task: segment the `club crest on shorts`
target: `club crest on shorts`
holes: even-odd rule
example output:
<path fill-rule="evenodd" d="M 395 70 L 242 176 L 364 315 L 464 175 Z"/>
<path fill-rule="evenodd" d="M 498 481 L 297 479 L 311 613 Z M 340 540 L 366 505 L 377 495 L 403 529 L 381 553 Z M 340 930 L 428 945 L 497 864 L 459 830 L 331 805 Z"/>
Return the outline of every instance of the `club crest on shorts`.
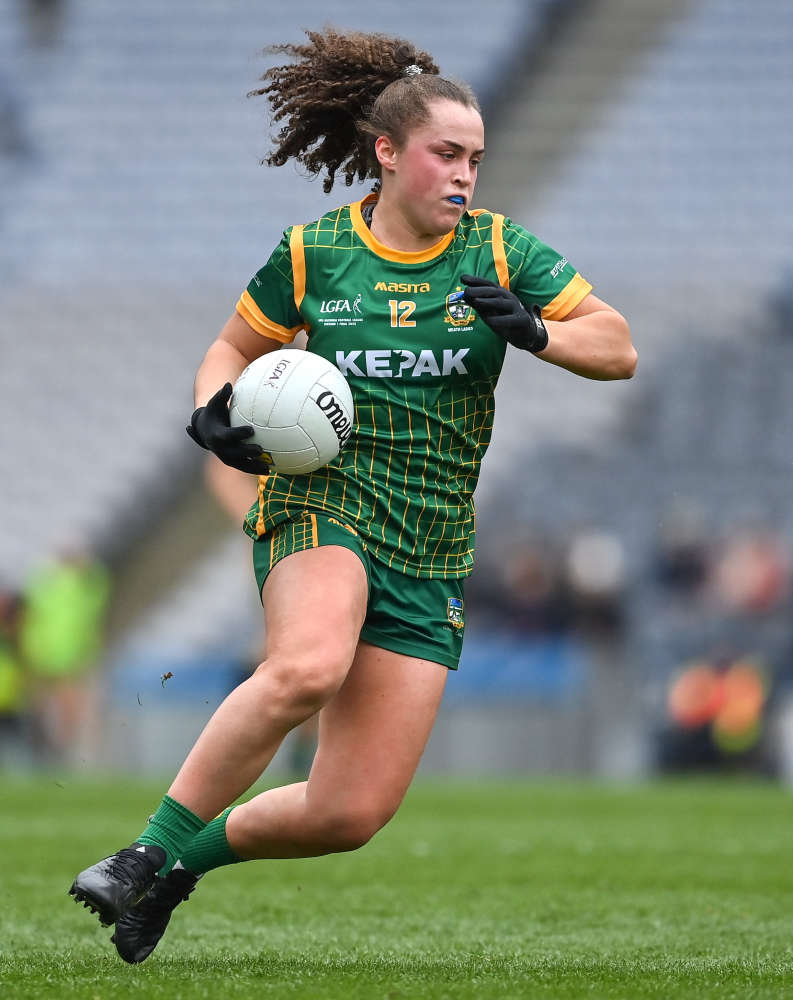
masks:
<path fill-rule="evenodd" d="M 465 291 L 459 286 L 457 289 L 446 296 L 445 303 L 446 321 L 454 326 L 460 326 L 468 324 L 472 321 L 474 313 L 473 308 L 461 298 Z"/>
<path fill-rule="evenodd" d="M 458 598 L 450 597 L 447 602 L 447 618 L 451 625 L 456 629 L 463 629 L 464 625 L 464 607 L 463 600 Z"/>

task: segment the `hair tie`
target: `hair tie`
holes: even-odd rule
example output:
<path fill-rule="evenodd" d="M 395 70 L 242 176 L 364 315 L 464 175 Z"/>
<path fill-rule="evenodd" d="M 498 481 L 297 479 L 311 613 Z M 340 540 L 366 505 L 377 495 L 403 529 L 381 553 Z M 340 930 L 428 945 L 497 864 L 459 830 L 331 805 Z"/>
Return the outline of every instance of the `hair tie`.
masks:
<path fill-rule="evenodd" d="M 414 63 L 412 63 L 405 67 L 403 74 L 405 76 L 413 76 L 417 75 L 422 74 L 423 70 L 420 66 Z"/>

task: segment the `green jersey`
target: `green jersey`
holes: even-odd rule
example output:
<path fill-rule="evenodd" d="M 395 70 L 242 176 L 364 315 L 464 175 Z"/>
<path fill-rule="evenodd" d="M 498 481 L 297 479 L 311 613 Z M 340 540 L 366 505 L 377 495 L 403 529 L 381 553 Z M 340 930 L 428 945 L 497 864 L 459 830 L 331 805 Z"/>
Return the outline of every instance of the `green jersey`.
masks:
<path fill-rule="evenodd" d="M 260 477 L 259 498 L 246 519 L 246 531 L 255 538 L 304 510 L 323 511 L 355 526 L 373 557 L 409 575 L 420 577 L 462 577 L 471 573 L 474 544 L 474 488 L 490 438 L 494 412 L 494 392 L 507 345 L 455 292 L 463 290 L 459 275 L 469 273 L 488 278 L 514 291 L 524 303 L 540 303 L 546 319 L 562 319 L 592 288 L 563 257 L 510 220 L 486 211 L 466 212 L 455 229 L 427 251 L 412 253 L 391 250 L 377 241 L 362 218 L 362 207 L 376 195 L 332 211 L 313 223 L 289 228 L 265 266 L 254 276 L 237 305 L 238 312 L 259 333 L 287 344 L 301 329 L 308 332 L 308 349 L 333 362 L 350 382 L 355 408 L 355 427 L 343 452 L 328 465 L 308 475 Z"/>

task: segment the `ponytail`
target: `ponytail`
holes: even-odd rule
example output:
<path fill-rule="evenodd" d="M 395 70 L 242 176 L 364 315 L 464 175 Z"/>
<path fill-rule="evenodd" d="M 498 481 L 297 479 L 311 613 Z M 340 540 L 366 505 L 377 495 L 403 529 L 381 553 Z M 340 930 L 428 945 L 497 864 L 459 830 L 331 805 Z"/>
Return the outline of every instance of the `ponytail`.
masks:
<path fill-rule="evenodd" d="M 324 172 L 323 189 L 327 194 L 332 189 L 337 172 L 342 172 L 347 186 L 368 177 L 379 178 L 380 174 L 372 140 L 386 133 L 398 147 L 405 142 L 410 129 L 429 120 L 429 102 L 438 99 L 451 100 L 480 110 L 475 96 L 467 85 L 440 78 L 438 68 L 430 55 L 401 39 L 359 32 L 342 33 L 327 27 L 323 33 L 307 31 L 308 43 L 300 45 L 286 44 L 269 47 L 266 52 L 287 54 L 295 61 L 268 69 L 261 78 L 265 86 L 250 92 L 248 96 L 266 96 L 270 104 L 273 122 L 282 122 L 274 151 L 262 162 L 278 167 L 293 159 L 304 166 L 312 176 Z"/>

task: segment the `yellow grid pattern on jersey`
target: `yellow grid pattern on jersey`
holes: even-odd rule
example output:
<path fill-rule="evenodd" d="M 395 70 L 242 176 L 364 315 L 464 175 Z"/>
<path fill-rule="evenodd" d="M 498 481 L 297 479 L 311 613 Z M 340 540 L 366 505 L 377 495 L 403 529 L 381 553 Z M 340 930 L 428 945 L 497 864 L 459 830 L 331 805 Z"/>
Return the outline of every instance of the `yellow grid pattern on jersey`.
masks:
<path fill-rule="evenodd" d="M 478 358 L 464 378 L 426 378 L 377 377 L 351 378 L 356 412 L 355 428 L 346 449 L 327 466 L 303 477 L 269 476 L 260 482 L 259 500 L 246 519 L 246 531 L 255 537 L 271 531 L 275 526 L 306 511 L 323 511 L 355 526 L 374 558 L 409 575 L 424 577 L 461 577 L 469 574 L 473 564 L 475 516 L 473 493 L 493 428 L 495 386 L 506 346 L 498 337 L 461 340 Z M 529 232 L 486 210 L 467 213 L 442 251 L 415 264 L 397 256 L 384 259 L 365 232 L 362 237 L 359 208 L 343 206 L 300 228 L 308 300 L 300 315 L 309 324 L 312 349 L 333 359 L 339 346 L 405 348 L 437 344 L 437 320 L 430 319 L 425 341 L 412 344 L 382 338 L 382 313 L 367 313 L 374 325 L 364 340 L 344 340 L 341 327 L 323 326 L 324 297 L 350 301 L 362 288 L 375 289 L 380 278 L 432 283 L 432 293 L 415 305 L 443 310 L 446 293 L 463 272 L 496 275 L 506 284 L 521 281 L 533 299 L 545 304 L 573 282 L 552 272 L 558 256 Z M 269 264 L 290 288 L 295 288 L 287 237 Z M 368 308 L 383 307 L 370 298 Z M 447 339 L 438 346 L 456 343 Z"/>

